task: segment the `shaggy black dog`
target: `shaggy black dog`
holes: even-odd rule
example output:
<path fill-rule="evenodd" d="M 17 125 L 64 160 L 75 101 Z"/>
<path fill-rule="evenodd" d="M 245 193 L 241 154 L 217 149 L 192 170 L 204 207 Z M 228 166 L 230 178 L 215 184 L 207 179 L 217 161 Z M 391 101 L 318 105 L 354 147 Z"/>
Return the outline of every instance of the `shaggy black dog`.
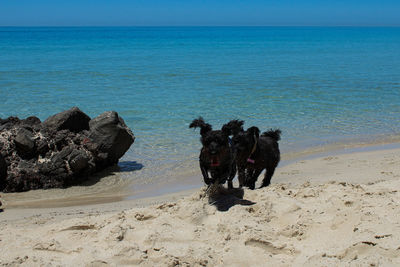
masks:
<path fill-rule="evenodd" d="M 228 188 L 233 188 L 232 181 L 236 173 L 236 163 L 235 163 L 233 150 L 230 144 L 229 136 L 230 132 L 226 127 L 221 130 L 212 130 L 212 126 L 204 121 L 202 117 L 196 119 L 190 124 L 189 128 L 195 128 L 199 127 L 201 136 L 200 140 L 203 146 L 201 150 L 199 158 L 201 170 L 203 175 L 204 181 L 207 185 L 216 184 L 224 184 L 228 179 Z"/>
<path fill-rule="evenodd" d="M 279 129 L 266 131 L 259 137 L 260 131 L 255 125 L 244 131 L 242 127 L 243 121 L 234 120 L 225 125 L 227 129 L 233 136 L 232 140 L 235 148 L 235 155 L 238 171 L 239 186 L 247 186 L 251 189 L 254 189 L 258 177 L 265 168 L 266 172 L 261 187 L 264 187 L 269 185 L 275 170 L 280 160 L 280 152 L 278 142 L 280 139 L 281 132 Z"/>

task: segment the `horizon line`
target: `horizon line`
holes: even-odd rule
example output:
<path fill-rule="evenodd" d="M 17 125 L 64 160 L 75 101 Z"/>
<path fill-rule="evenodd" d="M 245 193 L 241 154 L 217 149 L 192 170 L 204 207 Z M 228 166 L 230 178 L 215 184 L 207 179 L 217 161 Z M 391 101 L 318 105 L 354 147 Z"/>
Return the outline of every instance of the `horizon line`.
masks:
<path fill-rule="evenodd" d="M 399 25 L 351 25 L 353 24 L 345 25 L 310 25 L 304 24 L 306 25 L 0 25 L 1 28 L 8 27 L 32 27 L 30 28 L 39 27 L 111 27 L 167 27 L 400 27 L 400 23 Z"/>

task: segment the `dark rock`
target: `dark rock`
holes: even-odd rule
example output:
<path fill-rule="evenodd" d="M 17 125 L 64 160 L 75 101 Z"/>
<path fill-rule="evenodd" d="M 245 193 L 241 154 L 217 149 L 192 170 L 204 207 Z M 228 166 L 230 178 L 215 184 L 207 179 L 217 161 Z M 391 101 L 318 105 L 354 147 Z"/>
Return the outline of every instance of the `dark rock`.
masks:
<path fill-rule="evenodd" d="M 6 119 L 0 119 L 0 131 L 7 130 L 9 130 L 18 125 L 22 125 L 26 128 L 30 129 L 34 128 L 36 129 L 40 127 L 40 123 L 41 123 L 39 118 L 32 116 L 30 117 L 26 118 L 28 119 L 21 120 L 17 117 L 10 117 Z"/>
<path fill-rule="evenodd" d="M 12 117 L 12 116 L 8 118 L 3 120 L 4 119 L 0 119 L 0 125 L 8 124 L 12 124 L 12 125 L 16 124 L 20 122 L 20 119 L 17 117 Z"/>
<path fill-rule="evenodd" d="M 68 137 L 70 136 L 70 132 L 67 130 L 61 130 L 56 133 L 53 138 L 53 144 L 55 145 L 58 150 L 62 150 L 62 148 L 69 145 L 69 143 L 70 139 Z"/>
<path fill-rule="evenodd" d="M 20 160 L 17 166 L 12 169 L 8 174 L 6 181 L 5 186 L 3 190 L 5 192 L 18 192 L 42 188 L 41 180 L 38 171 L 33 162 L 22 160 Z"/>
<path fill-rule="evenodd" d="M 74 107 L 66 111 L 61 112 L 50 117 L 43 122 L 42 126 L 50 130 L 57 130 L 55 131 L 64 130 L 68 130 L 74 132 L 79 132 L 83 130 L 89 130 L 89 125 L 90 117 L 84 113 L 77 107 Z"/>
<path fill-rule="evenodd" d="M 47 152 L 48 152 L 50 148 L 48 142 L 48 140 L 46 139 L 40 139 L 37 143 L 37 151 L 41 156 L 45 156 Z"/>
<path fill-rule="evenodd" d="M 7 176 L 7 164 L 3 156 L 0 153 L 0 191 L 2 191 L 4 189 L 5 185 L 5 180 Z"/>
<path fill-rule="evenodd" d="M 117 163 L 119 158 L 121 158 L 129 148 L 135 139 L 134 135 L 131 131 L 126 125 L 121 117 L 119 117 L 117 112 L 112 111 L 106 112 L 93 119 L 89 123 L 90 130 L 89 134 L 89 138 L 93 143 L 97 144 L 99 154 L 102 153 L 102 161 Z"/>
<path fill-rule="evenodd" d="M 0 119 L 0 131 L 7 130 L 11 129 L 15 125 L 19 124 L 20 122 L 19 118 L 15 117 L 10 117 L 6 119 L 3 119 L 5 120 Z"/>
<path fill-rule="evenodd" d="M 94 173 L 118 162 L 119 158 L 127 151 L 134 140 L 133 134 L 116 112 L 107 112 L 90 121 L 90 131 L 89 124 L 90 118 L 76 107 L 67 111 L 54 115 L 42 123 L 35 116 L 22 120 L 15 117 L 11 117 L 5 120 L 0 119 L 0 126 L 2 130 L 0 136 L 0 149 L 2 155 L 0 159 L 0 191 L 7 192 L 14 192 L 25 191 L 34 189 L 61 188 L 80 183 L 85 181 Z"/>
<path fill-rule="evenodd" d="M 24 127 L 28 129 L 28 128 L 34 130 L 39 131 L 41 127 L 41 123 L 40 119 L 34 116 L 32 116 L 20 121 L 20 124 L 24 126 Z"/>
<path fill-rule="evenodd" d="M 64 149 L 59 152 L 57 152 L 51 157 L 51 161 L 55 164 L 62 163 L 64 163 L 65 160 L 66 162 L 69 155 L 70 155 L 73 150 L 73 147 L 66 146 L 68 147 L 64 147 Z"/>
<path fill-rule="evenodd" d="M 89 157 L 84 151 L 80 150 L 74 150 L 70 155 L 69 160 L 68 162 L 70 167 L 74 174 L 75 173 L 80 173 L 82 172 L 89 167 Z"/>
<path fill-rule="evenodd" d="M 17 153 L 23 158 L 29 158 L 35 154 L 35 141 L 34 143 L 32 132 L 24 128 L 19 128 L 18 130 L 14 141 L 16 146 Z"/>
<path fill-rule="evenodd" d="M 26 120 L 21 120 L 21 121 L 22 124 L 33 125 L 31 126 L 36 125 L 41 123 L 41 120 L 38 118 L 34 116 L 31 116 L 25 119 Z"/>

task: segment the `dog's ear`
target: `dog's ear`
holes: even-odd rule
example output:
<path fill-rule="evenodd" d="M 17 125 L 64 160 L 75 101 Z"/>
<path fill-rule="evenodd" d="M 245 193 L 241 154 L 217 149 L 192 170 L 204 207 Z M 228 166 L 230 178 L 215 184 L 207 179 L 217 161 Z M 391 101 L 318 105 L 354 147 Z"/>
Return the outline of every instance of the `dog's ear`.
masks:
<path fill-rule="evenodd" d="M 251 127 L 246 130 L 250 133 L 250 134 L 254 136 L 258 139 L 259 137 L 260 131 L 258 127 L 254 126 Z"/>
<path fill-rule="evenodd" d="M 226 124 L 223 125 L 222 129 L 221 129 L 223 133 L 227 134 L 228 136 L 231 135 L 236 135 L 241 131 L 243 131 L 243 127 L 244 121 L 240 120 L 232 120 Z"/>
<path fill-rule="evenodd" d="M 198 128 L 198 126 L 201 130 L 200 131 L 201 136 L 203 136 L 208 132 L 212 130 L 212 126 L 210 124 L 206 123 L 202 117 L 197 118 L 199 119 L 194 119 L 190 125 L 189 124 L 189 128 Z"/>
<path fill-rule="evenodd" d="M 263 133 L 262 136 L 269 137 L 278 142 L 281 138 L 281 132 L 282 134 L 281 130 L 277 129 L 273 130 L 274 129 L 270 129 L 269 131 Z"/>

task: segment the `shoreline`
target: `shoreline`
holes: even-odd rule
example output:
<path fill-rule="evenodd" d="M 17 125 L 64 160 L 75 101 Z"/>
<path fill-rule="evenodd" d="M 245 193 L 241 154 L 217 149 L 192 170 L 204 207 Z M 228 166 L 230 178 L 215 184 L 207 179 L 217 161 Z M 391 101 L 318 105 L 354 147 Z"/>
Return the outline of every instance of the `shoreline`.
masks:
<path fill-rule="evenodd" d="M 93 194 L 84 194 L 76 196 L 47 199 L 31 199 L 15 201 L 19 196 L 29 194 L 37 195 L 43 192 L 44 190 L 19 193 L 2 193 L 3 207 L 4 211 L 2 214 L 3 219 L 10 210 L 17 215 L 19 210 L 52 210 L 60 209 L 73 210 L 81 208 L 88 209 L 92 207 L 99 210 L 115 207 L 144 207 L 156 203 L 160 203 L 188 196 L 194 192 L 201 190 L 203 186 L 200 175 L 198 184 L 190 183 L 183 185 L 177 184 L 167 185 L 167 188 L 161 188 L 163 185 L 153 188 L 153 190 L 139 192 L 135 195 L 131 195 L 125 190 L 126 184 L 118 185 L 122 192 L 116 193 L 100 193 L 93 197 Z M 382 144 L 345 145 L 341 148 L 335 147 L 335 149 L 327 150 L 322 149 L 318 152 L 314 149 L 312 151 L 303 151 L 299 157 L 295 158 L 286 154 L 282 155 L 282 160 L 276 170 L 271 182 L 273 184 L 299 184 L 310 182 L 314 185 L 320 183 L 339 180 L 341 172 L 337 172 L 331 179 L 324 178 L 320 180 L 312 177 L 318 174 L 321 174 L 329 164 L 337 158 L 363 158 L 369 153 L 372 155 L 383 154 L 400 153 L 400 143 L 386 143 Z M 308 178 L 302 173 L 297 170 L 303 165 L 309 162 L 313 162 L 320 165 L 312 164 L 314 169 L 308 169 Z M 365 183 L 379 181 L 372 175 L 366 175 Z M 67 189 L 49 189 L 54 191 L 58 195 Z M 351 178 L 347 178 L 340 182 L 355 182 Z M 234 187 L 238 187 L 237 176 L 234 180 Z M 349 168 L 345 170 L 350 173 L 354 171 Z M 259 177 L 258 182 L 262 179 L 263 172 Z M 363 181 L 355 181 L 363 184 Z M 154 184 L 147 187 L 154 187 Z"/>
<path fill-rule="evenodd" d="M 126 188 L 132 187 L 132 183 L 128 181 L 118 181 L 116 186 L 113 185 L 114 181 L 104 181 L 106 177 L 113 177 L 115 168 L 111 168 L 94 176 L 93 181 L 103 177 L 98 181 L 97 186 L 101 187 L 114 186 L 113 190 L 99 189 L 94 189 L 95 185 L 90 185 L 88 188 L 94 192 L 86 191 L 86 186 L 75 186 L 63 189 L 36 190 L 19 193 L 2 193 L 3 204 L 3 208 L 12 209 L 58 208 L 67 207 L 75 207 L 91 205 L 100 205 L 109 203 L 130 201 L 132 202 L 154 198 L 158 199 L 169 198 L 169 195 L 176 195 L 186 196 L 195 190 L 199 190 L 203 185 L 201 173 L 196 177 L 185 179 L 189 181 L 182 184 L 177 182 L 170 184 L 156 184 L 142 185 L 137 188 L 135 192 Z M 296 163 L 296 162 L 328 157 L 332 157 L 357 153 L 383 151 L 400 149 L 400 142 L 392 136 L 381 142 L 369 143 L 344 143 L 312 147 L 309 149 L 296 152 L 284 153 L 273 177 L 271 183 L 290 182 L 289 177 L 283 177 L 279 174 L 284 171 L 285 167 Z M 82 190 L 81 194 L 69 196 L 67 191 L 75 191 Z M 238 186 L 237 181 L 237 177 L 234 178 L 234 186 Z M 102 178 L 105 185 L 100 185 Z M 395 140 L 398 142 L 389 142 L 389 140 Z"/>
<path fill-rule="evenodd" d="M 300 149 L 295 149 L 291 150 L 281 153 L 282 160 L 292 162 L 301 159 L 305 159 L 332 154 L 344 154 L 363 151 L 374 150 L 389 149 L 396 148 L 400 148 L 400 134 L 394 134 L 392 135 L 373 135 L 365 137 L 360 137 L 344 139 L 340 141 L 336 141 L 331 143 L 306 146 L 301 146 Z"/>

